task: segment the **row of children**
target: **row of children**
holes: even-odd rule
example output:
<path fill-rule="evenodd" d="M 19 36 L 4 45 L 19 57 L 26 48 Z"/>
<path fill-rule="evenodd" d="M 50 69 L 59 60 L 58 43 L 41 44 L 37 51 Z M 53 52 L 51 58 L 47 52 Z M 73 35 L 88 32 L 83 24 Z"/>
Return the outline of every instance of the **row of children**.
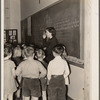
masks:
<path fill-rule="evenodd" d="M 38 100 L 41 95 L 42 95 L 42 100 L 66 100 L 66 87 L 69 83 L 68 77 L 70 72 L 69 71 L 69 67 L 67 61 L 64 59 L 65 49 L 64 45 L 60 44 L 57 44 L 57 45 L 53 47 L 52 51 L 54 58 L 53 60 L 52 60 L 47 64 L 44 59 L 46 55 L 45 54 L 44 50 L 41 48 L 36 49 L 34 46 L 23 46 L 23 49 L 21 49 L 18 45 L 17 47 L 13 49 L 13 53 L 11 45 L 7 44 L 5 44 L 4 47 L 4 100 L 13 100 L 13 93 L 18 90 L 16 87 L 16 80 L 19 81 L 17 82 L 21 88 L 19 89 L 22 90 L 22 96 L 23 100 L 30 100 L 31 97 L 31 100 Z M 16 79 L 16 77 L 17 75 L 17 79 Z"/>

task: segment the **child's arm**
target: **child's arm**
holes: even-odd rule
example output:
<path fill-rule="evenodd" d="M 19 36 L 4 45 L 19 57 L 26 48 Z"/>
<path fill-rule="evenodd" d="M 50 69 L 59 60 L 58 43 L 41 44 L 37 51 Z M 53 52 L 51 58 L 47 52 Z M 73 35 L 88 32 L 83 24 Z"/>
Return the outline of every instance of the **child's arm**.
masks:
<path fill-rule="evenodd" d="M 13 68 L 12 71 L 13 76 L 15 77 L 16 76 L 15 72 L 15 68 Z"/>
<path fill-rule="evenodd" d="M 17 78 L 19 83 L 21 83 L 22 77 L 20 74 Z"/>
<path fill-rule="evenodd" d="M 14 62 L 12 60 L 11 62 L 11 69 L 13 77 L 17 76 L 16 75 L 15 72 L 15 68 L 16 66 Z"/>
<path fill-rule="evenodd" d="M 16 76 L 15 69 L 16 66 L 15 65 L 13 61 L 11 69 L 12 73 L 13 78 L 14 77 L 17 88 L 19 86 L 16 80 Z"/>
<path fill-rule="evenodd" d="M 49 86 L 49 82 L 51 78 L 51 71 L 52 71 L 51 67 L 51 63 L 48 64 L 48 68 L 47 79 L 48 79 L 47 83 Z"/>
<path fill-rule="evenodd" d="M 65 60 L 65 72 L 64 72 L 65 84 L 68 85 L 69 84 L 68 77 L 69 73 L 70 73 L 68 64 Z"/>
<path fill-rule="evenodd" d="M 42 78 L 46 76 L 47 72 L 47 71 L 44 67 L 39 61 L 38 63 L 40 74 L 40 78 Z"/>
<path fill-rule="evenodd" d="M 22 71 L 22 65 L 23 67 L 22 63 L 20 63 L 15 72 L 18 77 L 21 73 Z"/>

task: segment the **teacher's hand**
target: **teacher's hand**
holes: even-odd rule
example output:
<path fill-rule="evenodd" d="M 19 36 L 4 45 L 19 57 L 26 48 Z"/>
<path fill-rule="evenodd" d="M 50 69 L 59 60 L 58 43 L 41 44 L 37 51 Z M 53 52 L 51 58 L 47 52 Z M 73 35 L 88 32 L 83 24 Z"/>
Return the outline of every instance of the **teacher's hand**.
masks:
<path fill-rule="evenodd" d="M 46 34 L 44 34 L 42 36 L 44 40 L 46 38 Z"/>

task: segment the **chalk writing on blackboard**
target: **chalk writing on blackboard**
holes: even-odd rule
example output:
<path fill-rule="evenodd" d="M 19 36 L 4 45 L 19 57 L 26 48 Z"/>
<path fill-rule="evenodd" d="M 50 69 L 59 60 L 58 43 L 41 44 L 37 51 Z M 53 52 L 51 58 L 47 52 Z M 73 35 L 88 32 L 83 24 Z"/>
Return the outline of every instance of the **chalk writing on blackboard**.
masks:
<path fill-rule="evenodd" d="M 54 24 L 54 26 L 56 29 L 57 30 L 64 30 L 71 29 L 77 27 L 79 27 L 79 20 L 74 20 L 71 22 L 64 20 L 66 21 L 60 21 Z"/>

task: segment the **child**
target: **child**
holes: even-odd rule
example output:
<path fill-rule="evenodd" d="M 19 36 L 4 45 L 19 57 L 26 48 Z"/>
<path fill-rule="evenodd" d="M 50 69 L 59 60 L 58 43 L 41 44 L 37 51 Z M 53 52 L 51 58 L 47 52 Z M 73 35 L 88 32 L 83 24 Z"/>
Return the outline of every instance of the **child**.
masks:
<path fill-rule="evenodd" d="M 12 55 L 12 51 L 10 46 L 9 45 L 5 45 L 4 48 L 4 100 L 8 100 L 6 99 L 11 100 L 13 100 L 13 93 L 17 90 L 15 80 L 15 67 L 16 67 L 13 61 L 11 60 L 10 59 Z"/>
<path fill-rule="evenodd" d="M 68 55 L 66 48 L 66 46 L 62 44 L 62 46 L 64 49 L 63 53 L 62 54 L 62 58 L 66 60 L 66 58 Z"/>
<path fill-rule="evenodd" d="M 48 80 L 48 100 L 65 100 L 66 98 L 65 99 L 66 92 L 65 81 L 68 85 L 68 80 L 69 70 L 67 62 L 63 59 L 61 58 L 62 52 L 63 54 L 64 48 L 60 45 L 59 44 L 54 47 L 52 53 L 53 51 L 53 56 L 56 57 L 52 60 L 51 60 L 48 66 L 48 72 L 47 76 Z"/>
<path fill-rule="evenodd" d="M 18 46 L 14 48 L 13 53 L 12 59 L 16 65 L 17 67 L 22 60 L 22 56 L 21 58 L 22 53 L 21 55 L 22 51 L 19 45 L 16 45 Z"/>
<path fill-rule="evenodd" d="M 23 79 L 21 74 L 17 77 L 17 81 L 19 85 L 16 95 L 18 96 L 16 97 L 22 99 L 22 85 Z M 21 53 L 22 53 L 21 56 L 21 62 L 26 60 L 27 59 L 24 52 L 26 47 L 27 46 L 23 47 Z M 19 65 L 18 63 L 17 67 Z"/>
<path fill-rule="evenodd" d="M 14 62 L 16 66 L 17 67 L 22 61 L 22 53 L 21 55 L 22 51 L 19 45 L 17 45 L 13 50 L 13 54 L 12 59 Z M 17 88 L 18 86 L 18 88 L 15 94 L 16 97 L 17 95 L 17 98 L 20 98 L 20 91 L 19 87 L 20 83 L 18 79 L 20 78 L 16 76 L 16 78 L 15 78 L 18 84 Z M 21 81 L 21 78 L 20 79 Z"/>
<path fill-rule="evenodd" d="M 44 60 L 45 56 L 45 52 L 41 49 L 38 49 L 36 52 L 36 56 L 35 54 L 36 59 L 42 63 L 47 70 L 47 64 Z M 42 96 L 43 100 L 47 100 L 46 95 L 46 89 L 47 83 L 47 79 L 48 78 L 44 77 L 40 79 L 41 83 L 42 91 Z"/>
<path fill-rule="evenodd" d="M 23 48 L 22 51 L 22 56 L 23 60 L 26 60 L 27 59 L 25 55 L 25 52 L 24 52 L 26 48 Z"/>
<path fill-rule="evenodd" d="M 22 89 L 23 100 L 30 100 L 30 96 L 31 98 L 31 100 L 38 100 L 38 96 L 39 97 L 41 96 L 40 83 L 39 78 L 44 77 L 46 75 L 46 71 L 44 67 L 40 62 L 33 59 L 34 55 L 34 48 L 30 47 L 26 47 L 24 51 L 25 55 L 27 58 L 26 60 L 20 63 L 16 71 L 16 75 L 20 75 L 21 74 L 23 78 Z"/>

